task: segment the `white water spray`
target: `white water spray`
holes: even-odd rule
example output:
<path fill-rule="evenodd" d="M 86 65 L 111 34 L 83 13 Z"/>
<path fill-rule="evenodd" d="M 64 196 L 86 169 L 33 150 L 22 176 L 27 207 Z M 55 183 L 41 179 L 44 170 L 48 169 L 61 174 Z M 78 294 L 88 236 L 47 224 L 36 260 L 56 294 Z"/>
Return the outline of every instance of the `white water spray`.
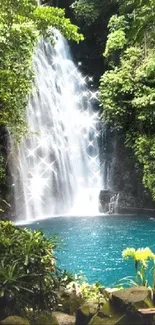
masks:
<path fill-rule="evenodd" d="M 28 221 L 33 219 L 38 218 L 69 213 L 74 215 L 85 214 L 93 214 L 98 213 L 98 196 L 99 192 L 102 187 L 100 172 L 99 153 L 97 141 L 98 133 L 96 126 L 98 118 L 97 113 L 93 113 L 92 106 L 97 94 L 87 89 L 86 81 L 92 78 L 82 76 L 73 62 L 70 53 L 66 40 L 57 32 L 57 40 L 54 49 L 48 41 L 40 41 L 34 56 L 35 86 L 27 108 L 27 118 L 30 131 L 28 136 L 23 142 L 19 149 L 18 158 L 18 163 L 14 167 L 14 175 L 16 212 L 17 218 L 24 219 Z"/>

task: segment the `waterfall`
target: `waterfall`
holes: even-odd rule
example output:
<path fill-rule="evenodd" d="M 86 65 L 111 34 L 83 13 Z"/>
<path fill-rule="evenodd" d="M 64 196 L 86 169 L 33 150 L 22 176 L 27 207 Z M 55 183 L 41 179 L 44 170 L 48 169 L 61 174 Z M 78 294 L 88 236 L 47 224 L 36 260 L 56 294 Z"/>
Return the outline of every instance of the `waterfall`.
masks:
<path fill-rule="evenodd" d="M 98 115 L 93 110 L 93 104 L 96 99 L 97 94 L 89 90 L 87 84 L 92 78 L 88 76 L 84 77 L 73 62 L 67 42 L 57 31 L 56 33 L 56 43 L 53 48 L 48 40 L 40 40 L 34 55 L 34 65 L 35 79 L 34 88 L 29 100 L 27 108 L 27 120 L 29 128 L 29 133 L 20 145 L 15 163 L 13 169 L 15 196 L 16 212 L 16 217 L 27 221 L 39 218 L 50 217 L 54 215 L 70 214 L 75 215 L 81 214 L 85 215 L 98 213 L 98 198 L 99 192 L 102 187 L 100 172 L 100 168 L 98 142 L 99 131 L 97 129 Z"/>

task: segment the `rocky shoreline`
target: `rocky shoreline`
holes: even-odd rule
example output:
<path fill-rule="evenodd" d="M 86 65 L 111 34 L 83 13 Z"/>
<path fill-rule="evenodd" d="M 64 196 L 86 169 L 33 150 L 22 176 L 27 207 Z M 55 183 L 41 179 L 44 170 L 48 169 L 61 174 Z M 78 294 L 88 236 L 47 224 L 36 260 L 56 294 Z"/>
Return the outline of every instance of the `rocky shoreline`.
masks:
<path fill-rule="evenodd" d="M 44 311 L 39 314 L 33 322 L 25 318 L 17 316 L 10 316 L 0 322 L 1 325 L 72 325 L 141 325 L 154 325 L 155 314 L 154 295 L 153 291 L 146 287 L 136 286 L 132 288 L 120 289 L 101 289 L 102 294 L 99 300 L 93 299 L 89 299 L 83 303 L 80 295 L 74 292 L 63 294 L 62 298 L 62 302 L 59 306 L 58 310 L 54 311 L 51 313 Z"/>

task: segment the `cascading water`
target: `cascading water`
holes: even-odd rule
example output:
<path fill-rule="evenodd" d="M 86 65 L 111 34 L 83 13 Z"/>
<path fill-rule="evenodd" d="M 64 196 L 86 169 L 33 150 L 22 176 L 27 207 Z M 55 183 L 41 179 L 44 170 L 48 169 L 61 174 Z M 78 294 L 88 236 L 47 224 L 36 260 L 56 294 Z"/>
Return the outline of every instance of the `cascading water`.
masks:
<path fill-rule="evenodd" d="M 98 212 L 98 198 L 99 192 L 102 187 L 100 172 L 99 153 L 97 141 L 98 133 L 96 125 L 98 118 L 97 113 L 93 113 L 92 103 L 96 98 L 96 93 L 91 92 L 86 85 L 86 78 L 83 77 L 73 62 L 70 53 L 66 40 L 56 31 L 57 40 L 53 48 L 48 41 L 40 40 L 34 56 L 35 86 L 27 107 L 27 119 L 29 127 L 29 135 L 23 142 L 19 149 L 18 156 L 18 162 L 14 167 L 14 185 L 15 191 L 16 213 L 17 217 L 28 221 L 37 218 L 69 213 L 73 215 L 84 214 L 94 214 Z"/>

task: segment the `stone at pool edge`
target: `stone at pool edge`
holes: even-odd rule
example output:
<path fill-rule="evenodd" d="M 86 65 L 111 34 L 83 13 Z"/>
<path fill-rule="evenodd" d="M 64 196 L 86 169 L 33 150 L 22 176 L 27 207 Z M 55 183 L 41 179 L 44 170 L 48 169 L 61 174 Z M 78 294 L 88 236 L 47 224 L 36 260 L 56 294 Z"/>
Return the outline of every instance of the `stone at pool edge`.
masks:
<path fill-rule="evenodd" d="M 132 323 L 139 324 L 146 324 L 146 320 L 147 320 L 147 324 L 152 324 L 152 320 L 151 322 L 149 315 L 147 318 L 142 315 L 139 311 L 139 309 L 148 308 L 148 309 L 154 307 L 154 305 L 152 299 L 151 300 L 152 296 L 151 290 L 146 287 L 138 286 L 140 287 L 136 286 L 132 288 L 128 288 L 117 291 L 112 294 L 111 298 L 111 302 L 114 307 L 119 311 L 123 313 L 123 312 L 129 317 L 127 318 L 132 320 L 131 325 Z"/>
<path fill-rule="evenodd" d="M 126 308 L 127 305 L 132 305 L 136 307 L 134 308 L 146 308 L 153 307 L 153 303 L 151 297 L 151 290 L 146 287 L 140 286 L 135 286 L 135 287 L 123 289 L 113 292 L 111 296 L 111 301 L 113 305 L 117 308 L 121 309 L 121 310 Z"/>
<path fill-rule="evenodd" d="M 100 311 L 94 310 L 90 310 L 89 305 L 85 305 L 79 308 L 77 312 L 75 325 L 122 325 L 141 324 L 145 324 L 145 323 L 138 313 L 138 308 L 148 308 L 153 306 L 151 299 L 151 292 L 148 288 L 144 287 L 137 287 L 131 288 L 123 289 L 110 293 L 110 300 L 101 307 Z"/>

